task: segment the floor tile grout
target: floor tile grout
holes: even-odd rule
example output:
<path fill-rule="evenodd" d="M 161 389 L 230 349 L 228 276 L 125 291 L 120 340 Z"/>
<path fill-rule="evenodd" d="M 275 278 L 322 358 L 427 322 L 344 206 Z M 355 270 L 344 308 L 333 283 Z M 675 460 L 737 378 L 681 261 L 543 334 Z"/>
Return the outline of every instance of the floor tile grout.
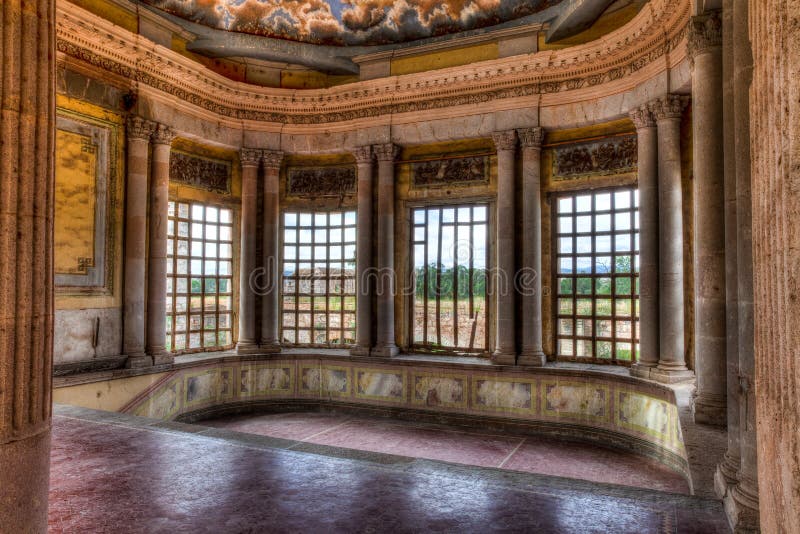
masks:
<path fill-rule="evenodd" d="M 508 454 L 498 466 L 498 468 L 503 468 L 504 466 L 510 459 L 520 448 L 524 443 L 527 439 L 523 437 L 519 444 Z"/>
<path fill-rule="evenodd" d="M 341 427 L 346 424 L 352 420 L 351 418 L 347 418 L 346 420 L 338 424 L 316 433 L 306 437 L 296 440 L 298 442 L 297 445 L 309 442 L 308 440 L 316 437 Z M 294 447 L 294 446 L 289 447 L 290 449 Z"/>

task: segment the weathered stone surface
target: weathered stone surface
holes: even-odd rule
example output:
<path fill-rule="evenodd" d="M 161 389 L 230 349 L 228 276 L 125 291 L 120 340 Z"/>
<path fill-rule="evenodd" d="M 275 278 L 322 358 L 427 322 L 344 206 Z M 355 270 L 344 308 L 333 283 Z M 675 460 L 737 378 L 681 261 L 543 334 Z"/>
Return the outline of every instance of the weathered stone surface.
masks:
<path fill-rule="evenodd" d="M 56 310 L 54 324 L 54 363 L 57 364 L 117 356 L 121 354 L 122 338 L 122 310 L 117 307 L 112 308 L 94 308 L 74 310 Z"/>

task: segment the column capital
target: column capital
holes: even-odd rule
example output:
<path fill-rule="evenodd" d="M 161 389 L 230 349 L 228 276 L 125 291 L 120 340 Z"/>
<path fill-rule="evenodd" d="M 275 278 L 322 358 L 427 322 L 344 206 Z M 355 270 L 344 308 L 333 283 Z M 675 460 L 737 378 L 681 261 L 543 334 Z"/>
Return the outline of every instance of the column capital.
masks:
<path fill-rule="evenodd" d="M 522 146 L 526 148 L 540 148 L 544 137 L 544 129 L 541 127 L 533 127 L 516 130 Z"/>
<path fill-rule="evenodd" d="M 371 145 L 364 145 L 355 147 L 352 152 L 356 160 L 357 164 L 368 164 L 372 163 L 373 159 L 373 150 Z"/>
<path fill-rule="evenodd" d="M 630 111 L 629 115 L 636 129 L 639 130 L 645 128 L 650 128 L 655 127 L 656 123 L 653 113 L 647 104 L 646 104 Z"/>
<path fill-rule="evenodd" d="M 262 150 L 262 160 L 266 169 L 275 170 L 279 170 L 283 160 L 284 156 L 284 152 L 279 150 Z"/>
<path fill-rule="evenodd" d="M 156 128 L 156 123 L 135 115 L 128 116 L 126 123 L 126 131 L 128 138 L 149 140 Z"/>
<path fill-rule="evenodd" d="M 245 148 L 241 148 L 239 156 L 242 167 L 258 167 L 259 163 L 262 158 L 262 149 Z"/>
<path fill-rule="evenodd" d="M 651 102 L 648 106 L 649 109 L 657 121 L 669 119 L 679 119 L 685 106 L 688 101 L 685 97 L 673 94 L 668 94 Z"/>
<path fill-rule="evenodd" d="M 517 134 L 515 130 L 509 130 L 505 131 L 499 131 L 492 133 L 492 138 L 497 150 L 499 151 L 504 150 L 513 150 L 516 148 L 517 140 Z"/>
<path fill-rule="evenodd" d="M 721 48 L 722 44 L 722 25 L 719 10 L 712 10 L 701 15 L 692 17 L 688 29 L 687 49 L 688 55 L 693 62 L 695 57 L 704 53 L 710 52 L 715 48 Z"/>
<path fill-rule="evenodd" d="M 178 135 L 171 128 L 163 124 L 158 124 L 153 132 L 151 136 L 152 142 L 155 144 L 170 145 L 174 139 Z"/>
<path fill-rule="evenodd" d="M 387 143 L 383 144 L 372 145 L 372 149 L 375 156 L 378 161 L 394 161 L 398 156 L 400 151 L 400 147 L 392 143 Z"/>

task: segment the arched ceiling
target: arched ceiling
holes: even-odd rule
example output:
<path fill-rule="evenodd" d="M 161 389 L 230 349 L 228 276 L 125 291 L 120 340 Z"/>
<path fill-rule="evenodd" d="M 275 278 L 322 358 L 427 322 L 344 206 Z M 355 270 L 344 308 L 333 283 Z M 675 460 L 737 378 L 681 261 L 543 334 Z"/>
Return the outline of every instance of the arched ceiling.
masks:
<path fill-rule="evenodd" d="M 532 15 L 563 2 L 562 0 L 301 0 L 142 0 L 147 4 L 192 22 L 218 29 L 314 44 L 340 46 L 368 46 L 400 43 L 497 25 Z"/>

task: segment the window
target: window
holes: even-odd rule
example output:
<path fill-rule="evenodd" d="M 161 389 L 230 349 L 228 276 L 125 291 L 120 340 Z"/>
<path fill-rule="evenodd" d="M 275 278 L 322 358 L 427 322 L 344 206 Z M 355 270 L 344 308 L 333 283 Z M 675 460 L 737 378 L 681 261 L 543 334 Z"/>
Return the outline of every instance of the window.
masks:
<path fill-rule="evenodd" d="M 611 190 L 575 193 L 556 197 L 556 237 L 555 278 L 557 289 L 556 319 L 557 339 L 557 354 L 559 358 L 628 363 L 636 360 L 638 354 L 639 234 L 638 189 L 629 187 Z"/>
<path fill-rule="evenodd" d="M 413 209 L 413 246 L 414 288 L 412 312 L 413 337 L 412 346 L 423 350 L 474 353 L 486 351 L 488 345 L 486 288 L 487 280 L 487 204 L 423 207 Z"/>
<path fill-rule="evenodd" d="M 355 266 L 356 244 L 356 211 L 344 212 L 284 213 L 283 220 L 282 331 L 281 339 L 287 344 L 333 347 L 340 347 L 355 344 L 356 274 Z"/>
<path fill-rule="evenodd" d="M 229 348 L 233 344 L 232 333 L 232 289 L 233 223 L 230 209 L 196 203 L 170 201 L 168 214 L 167 273 L 166 307 L 167 311 L 167 349 L 173 351 L 192 351 Z"/>

